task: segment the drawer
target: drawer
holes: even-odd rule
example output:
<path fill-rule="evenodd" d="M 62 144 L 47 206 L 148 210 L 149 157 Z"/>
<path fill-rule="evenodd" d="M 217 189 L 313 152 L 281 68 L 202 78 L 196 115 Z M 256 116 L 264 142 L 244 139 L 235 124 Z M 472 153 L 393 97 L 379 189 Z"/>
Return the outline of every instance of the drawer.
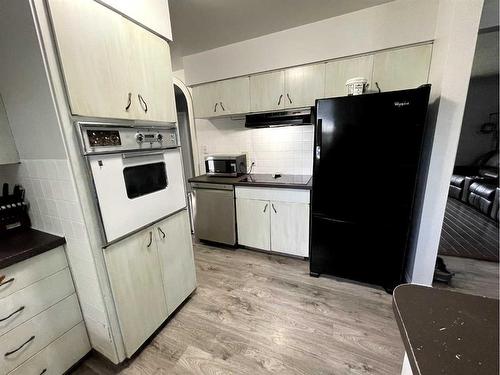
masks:
<path fill-rule="evenodd" d="M 24 322 L 65 298 L 74 293 L 74 288 L 69 269 L 67 267 L 62 270 L 23 289 L 20 290 L 0 300 L 0 321 L 0 336 L 13 329 Z"/>
<path fill-rule="evenodd" d="M 33 257 L 0 270 L 0 277 L 5 276 L 3 280 L 4 285 L 0 286 L 0 299 L 5 297 L 31 284 L 57 272 L 58 271 L 68 266 L 64 250 L 62 246 Z"/>
<path fill-rule="evenodd" d="M 297 189 L 277 188 L 255 187 L 243 187 L 237 186 L 235 189 L 236 198 L 273 201 L 278 202 L 301 203 L 310 204 L 310 191 L 308 190 Z"/>
<path fill-rule="evenodd" d="M 84 323 L 81 322 L 18 367 L 8 374 L 11 375 L 39 375 L 43 373 L 43 375 L 61 375 L 77 362 L 90 351 L 90 345 Z"/>
<path fill-rule="evenodd" d="M 82 317 L 76 294 L 73 294 L 65 299 L 0 337 L 0 374 L 5 374 L 14 369 L 56 339 L 82 321 Z"/>

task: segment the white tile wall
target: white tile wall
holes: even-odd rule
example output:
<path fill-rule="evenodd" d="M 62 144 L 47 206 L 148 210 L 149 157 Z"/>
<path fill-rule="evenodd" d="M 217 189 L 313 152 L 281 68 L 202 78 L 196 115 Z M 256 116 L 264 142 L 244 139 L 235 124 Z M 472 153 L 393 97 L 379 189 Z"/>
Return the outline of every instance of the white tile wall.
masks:
<path fill-rule="evenodd" d="M 275 173 L 312 175 L 313 159 L 313 126 L 292 126 L 275 128 L 253 129 L 244 128 L 244 120 L 225 119 L 196 119 L 196 127 L 200 159 L 200 171 L 205 172 L 204 157 L 211 154 L 238 153 L 246 153 L 248 168 L 253 160 L 255 163 L 253 173 Z"/>
<path fill-rule="evenodd" d="M 108 321 L 101 291 L 98 280 L 93 256 L 81 208 L 71 176 L 68 160 L 54 160 L 50 159 L 34 160 L 21 160 L 21 164 L 5 166 L 0 166 L 0 183 L 6 182 L 10 184 L 19 183 L 26 189 L 26 199 L 30 204 L 29 212 L 33 228 L 54 234 L 64 236 L 66 240 L 66 251 L 89 335 L 93 347 L 105 353 L 110 353 L 112 345 L 108 330 Z"/>

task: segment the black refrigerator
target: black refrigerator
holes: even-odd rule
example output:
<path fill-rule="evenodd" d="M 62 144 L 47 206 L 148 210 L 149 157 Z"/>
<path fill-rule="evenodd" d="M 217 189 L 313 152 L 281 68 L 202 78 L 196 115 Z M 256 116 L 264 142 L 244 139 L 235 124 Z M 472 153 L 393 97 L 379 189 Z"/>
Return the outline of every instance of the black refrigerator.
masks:
<path fill-rule="evenodd" d="M 312 276 L 326 274 L 367 283 L 381 285 L 389 292 L 403 280 L 407 253 L 417 210 L 416 189 L 425 159 L 423 143 L 429 132 L 426 128 L 426 115 L 431 85 L 425 85 L 415 89 L 316 100 L 316 109 L 311 226 L 310 272 Z"/>

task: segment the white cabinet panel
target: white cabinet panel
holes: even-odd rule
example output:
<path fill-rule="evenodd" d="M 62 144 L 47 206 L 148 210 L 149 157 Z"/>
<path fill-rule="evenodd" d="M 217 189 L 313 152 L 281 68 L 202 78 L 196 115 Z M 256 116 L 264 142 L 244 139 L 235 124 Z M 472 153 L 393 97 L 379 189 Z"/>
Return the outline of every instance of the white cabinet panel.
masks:
<path fill-rule="evenodd" d="M 348 79 L 359 77 L 363 77 L 367 79 L 371 88 L 372 73 L 373 69 L 373 55 L 368 55 L 355 58 L 331 61 L 326 64 L 326 72 L 325 97 L 334 97 L 347 95 L 347 90 L 345 84 Z"/>
<path fill-rule="evenodd" d="M 196 287 L 196 277 L 190 225 L 187 210 L 183 210 L 159 223 L 154 226 L 156 240 L 162 273 L 164 289 L 166 295 L 167 311 L 169 315 L 193 292 Z"/>
<path fill-rule="evenodd" d="M 72 113 L 76 115 L 126 119 L 132 118 L 131 107 L 127 110 L 128 94 L 134 94 L 128 78 L 131 76 L 130 65 L 131 48 L 128 31 L 123 17 L 95 1 L 81 0 L 48 0 L 49 6 L 69 101 Z"/>
<path fill-rule="evenodd" d="M 245 199 L 236 199 L 237 226 L 238 232 L 238 243 L 241 245 L 247 246 L 264 250 L 270 250 L 270 206 L 269 201 L 265 201 Z"/>
<path fill-rule="evenodd" d="M 310 200 L 310 191 L 303 189 L 270 188 L 264 187 L 256 187 L 236 186 L 235 193 L 236 198 L 263 200 L 278 201 L 294 203 L 305 203 L 309 204 Z"/>
<path fill-rule="evenodd" d="M 219 103 L 221 107 L 223 116 L 224 115 L 247 113 L 250 111 L 250 96 L 249 77 L 241 77 L 222 81 L 219 82 L 219 89 L 218 89 L 220 97 Z"/>
<path fill-rule="evenodd" d="M 323 98 L 325 93 L 325 64 L 323 63 L 317 64 L 309 65 L 286 69 L 285 72 L 285 108 L 295 108 L 307 106 L 315 106 L 315 99 Z"/>
<path fill-rule="evenodd" d="M 0 270 L 0 279 L 3 275 L 3 284 L 0 288 L 0 298 L 3 298 L 32 284 L 67 267 L 67 262 L 63 246 L 54 249 L 38 255 Z"/>
<path fill-rule="evenodd" d="M 84 323 L 81 322 L 25 362 L 10 373 L 8 375 L 59 375 L 64 373 L 90 351 L 90 345 Z"/>
<path fill-rule="evenodd" d="M 382 91 L 389 91 L 415 88 L 423 84 L 427 83 L 432 50 L 432 45 L 423 45 L 413 47 L 405 48 L 378 53 L 374 57 L 373 80 L 373 85 L 377 83 Z"/>
<path fill-rule="evenodd" d="M 253 112 L 277 110 L 284 109 L 285 105 L 284 88 L 284 71 L 277 71 L 273 72 L 260 74 L 250 76 L 250 111 Z"/>
<path fill-rule="evenodd" d="M 309 205 L 301 203 L 273 202 L 271 203 L 271 250 L 274 251 L 304 257 L 309 257 Z"/>
<path fill-rule="evenodd" d="M 1 95 L 0 98 L 0 165 L 5 164 L 19 163 L 19 157 L 15 142 L 13 137 L 7 115 L 3 102 Z"/>
<path fill-rule="evenodd" d="M 23 323 L 39 313 L 74 293 L 74 287 L 69 268 L 66 268 L 50 276 L 10 295 L 0 300 L 0 336 Z"/>
<path fill-rule="evenodd" d="M 167 317 L 167 311 L 162 279 L 160 268 L 157 248 L 154 242 L 153 228 L 149 228 L 108 247 L 103 250 L 114 299 L 127 356 L 130 357 L 159 326 Z"/>
<path fill-rule="evenodd" d="M 217 113 L 218 108 L 220 113 L 223 109 L 219 107 L 219 101 L 218 82 L 209 83 L 200 85 L 193 87 L 193 98 L 194 114 L 196 118 L 204 118 L 222 115 Z"/>

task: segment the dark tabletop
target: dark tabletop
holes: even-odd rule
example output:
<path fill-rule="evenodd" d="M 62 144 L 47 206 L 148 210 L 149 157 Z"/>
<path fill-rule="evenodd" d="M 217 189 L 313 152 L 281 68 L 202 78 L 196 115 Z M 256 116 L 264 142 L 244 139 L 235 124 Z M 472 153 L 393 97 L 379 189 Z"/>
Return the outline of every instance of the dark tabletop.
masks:
<path fill-rule="evenodd" d="M 459 375 L 488 375 L 499 374 L 499 304 L 498 300 L 427 287 L 407 284 L 399 286 L 394 290 L 393 301 L 393 306 L 396 318 L 412 370 L 414 375 L 448 374 Z"/>
<path fill-rule="evenodd" d="M 7 267 L 13 264 L 27 259 L 65 244 L 65 238 L 57 236 L 29 228 L 24 229 L 16 229 L 0 235 L 0 269 Z"/>
<path fill-rule="evenodd" d="M 290 175 L 284 174 L 277 178 L 273 178 L 272 174 L 253 174 L 236 177 L 224 177 L 210 176 L 205 174 L 205 175 L 198 176 L 188 179 L 189 182 L 227 184 L 237 186 L 273 187 L 296 189 L 301 189 L 312 190 L 312 180 L 311 176 L 305 175 Z"/>

